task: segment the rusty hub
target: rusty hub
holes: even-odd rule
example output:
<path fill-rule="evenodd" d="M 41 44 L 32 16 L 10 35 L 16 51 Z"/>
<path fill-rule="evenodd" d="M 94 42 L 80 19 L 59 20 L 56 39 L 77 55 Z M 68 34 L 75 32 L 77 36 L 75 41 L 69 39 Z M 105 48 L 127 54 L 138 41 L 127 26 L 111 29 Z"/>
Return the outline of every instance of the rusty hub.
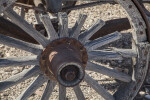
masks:
<path fill-rule="evenodd" d="M 50 43 L 43 52 L 40 59 L 40 64 L 41 68 L 44 73 L 45 74 L 51 79 L 56 80 L 61 84 L 66 87 L 69 87 L 74 86 L 81 82 L 84 76 L 85 70 L 84 72 L 87 62 L 88 58 L 86 50 L 82 44 L 78 41 L 72 38 L 62 38 L 57 40 L 56 40 Z"/>

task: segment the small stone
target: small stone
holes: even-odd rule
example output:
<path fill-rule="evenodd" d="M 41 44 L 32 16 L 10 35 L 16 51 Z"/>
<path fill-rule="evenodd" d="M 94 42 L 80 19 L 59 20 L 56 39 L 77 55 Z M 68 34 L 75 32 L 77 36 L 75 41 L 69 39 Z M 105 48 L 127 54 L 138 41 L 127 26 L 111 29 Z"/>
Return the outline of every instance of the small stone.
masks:
<path fill-rule="evenodd" d="M 8 96 L 8 93 L 3 93 L 3 96 Z"/>
<path fill-rule="evenodd" d="M 7 68 L 9 69 L 5 69 L 4 72 L 12 72 L 14 70 L 11 68 Z"/>
<path fill-rule="evenodd" d="M 10 56 L 10 53 L 5 53 L 5 56 L 8 57 Z"/>
<path fill-rule="evenodd" d="M 44 91 L 37 90 L 35 93 L 36 95 L 41 96 L 42 96 L 43 92 Z"/>
<path fill-rule="evenodd" d="M 139 93 L 142 97 L 143 95 L 144 97 L 145 93 L 144 91 L 140 91 Z"/>
<path fill-rule="evenodd" d="M 5 72 L 4 71 L 4 70 L 0 70 L 0 74 Z"/>
<path fill-rule="evenodd" d="M 17 70 L 13 70 L 12 74 L 16 74 L 20 72 L 19 71 L 17 68 Z"/>

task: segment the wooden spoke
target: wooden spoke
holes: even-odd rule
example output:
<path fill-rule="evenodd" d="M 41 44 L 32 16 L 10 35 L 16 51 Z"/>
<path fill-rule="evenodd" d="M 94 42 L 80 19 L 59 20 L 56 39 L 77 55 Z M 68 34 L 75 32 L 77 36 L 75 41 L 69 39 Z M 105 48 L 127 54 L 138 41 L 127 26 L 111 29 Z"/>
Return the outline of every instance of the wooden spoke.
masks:
<path fill-rule="evenodd" d="M 21 82 L 34 76 L 36 76 L 40 73 L 40 69 L 39 66 L 37 66 L 27 69 L 24 70 L 20 73 L 13 76 L 12 76 L 4 81 L 1 81 L 0 84 L 0 92 L 1 92 L 6 89 L 10 87 L 20 83 Z"/>
<path fill-rule="evenodd" d="M 93 79 L 89 76 L 90 75 L 85 74 L 85 79 L 84 79 L 95 91 L 105 99 L 108 100 L 115 100 L 115 98 L 109 93 L 100 85 Z"/>
<path fill-rule="evenodd" d="M 94 33 L 95 33 L 102 28 L 105 24 L 105 22 L 104 21 L 99 19 L 98 22 L 97 20 L 95 24 L 94 24 L 88 29 L 79 36 L 79 41 L 80 39 L 81 43 L 85 44 L 85 42 L 87 42 Z"/>
<path fill-rule="evenodd" d="M 25 11 L 24 7 L 21 7 L 21 14 L 20 14 L 23 19 L 25 18 Z"/>
<path fill-rule="evenodd" d="M 1 0 L 0 3 L 0 13 L 4 12 L 7 8 L 17 1 L 18 0 Z"/>
<path fill-rule="evenodd" d="M 39 65 L 39 61 L 37 57 L 38 56 L 25 56 L 23 57 L 19 57 L 5 58 L 0 58 L 0 68 L 4 67 L 13 66 L 19 66 L 32 65 Z"/>
<path fill-rule="evenodd" d="M 34 54 L 38 54 L 37 55 L 41 53 L 42 51 L 42 47 L 41 46 L 29 43 L 23 41 L 13 38 L 0 34 L 0 43 L 6 45 L 17 48 L 30 52 Z"/>
<path fill-rule="evenodd" d="M 7 9 L 4 13 L 5 14 L 14 22 L 16 23 L 14 24 L 16 24 L 20 27 L 27 33 L 31 36 L 44 47 L 46 47 L 49 42 L 42 34 L 37 31 L 29 24 L 27 23 L 29 22 L 27 22 L 17 14 L 15 14 L 17 13 L 12 10 L 14 9 L 9 8 L 11 9 Z"/>
<path fill-rule="evenodd" d="M 86 100 L 82 91 L 79 85 L 78 85 L 74 87 L 73 88 L 75 93 L 77 98 L 79 99 L 77 100 Z"/>
<path fill-rule="evenodd" d="M 122 60 L 122 56 L 118 53 L 113 51 L 108 51 L 100 50 L 96 50 L 94 51 L 88 52 L 88 59 L 91 60 Z"/>
<path fill-rule="evenodd" d="M 61 85 L 59 85 L 59 100 L 66 100 L 66 87 L 65 87 Z"/>
<path fill-rule="evenodd" d="M 72 30 L 71 33 L 71 37 L 78 39 L 81 29 L 82 28 L 85 21 L 87 17 L 87 15 L 80 14 L 78 19 L 76 23 L 75 24 L 75 25 Z"/>
<path fill-rule="evenodd" d="M 42 14 L 41 19 L 47 31 L 49 39 L 52 41 L 53 40 L 58 39 L 58 35 L 55 30 L 51 22 L 51 20 L 49 16 L 47 15 L 43 15 Z"/>
<path fill-rule="evenodd" d="M 45 76 L 41 75 L 39 75 L 31 85 L 23 92 L 22 93 L 19 97 L 18 96 L 16 100 L 25 100 L 29 97 L 42 85 L 47 79 L 46 80 Z"/>
<path fill-rule="evenodd" d="M 124 82 L 130 82 L 131 81 L 131 77 L 130 76 L 126 74 L 112 69 L 104 67 L 100 65 L 92 63 L 93 62 L 88 62 L 86 69 L 92 71 L 100 73 L 104 75 L 106 75 L 110 77 L 112 77 L 116 79 L 120 80 Z"/>
<path fill-rule="evenodd" d="M 136 50 L 132 49 L 121 49 L 113 48 L 113 52 L 114 51 L 118 53 L 122 56 L 127 58 L 136 57 L 137 57 L 137 53 Z"/>
<path fill-rule="evenodd" d="M 40 16 L 38 12 L 37 14 L 36 10 L 34 13 L 36 20 L 37 24 L 41 24 L 42 23 L 39 16 Z"/>
<path fill-rule="evenodd" d="M 129 49 L 113 49 L 112 51 L 100 50 L 96 50 L 89 52 L 88 53 L 88 59 L 91 60 L 122 60 L 123 58 L 124 57 L 129 58 L 138 56 L 137 55 L 137 54 L 135 50 Z"/>
<path fill-rule="evenodd" d="M 68 17 L 66 13 L 64 13 L 60 12 L 61 13 L 58 13 L 59 23 L 60 25 L 59 26 L 60 30 L 59 28 L 59 33 L 60 37 L 68 37 L 69 36 L 68 29 Z"/>
<path fill-rule="evenodd" d="M 103 37 L 101 37 L 95 40 L 89 42 L 85 44 L 85 48 L 86 47 L 88 51 L 91 51 L 98 48 L 99 47 L 103 46 L 110 43 L 120 39 L 121 37 L 121 33 L 117 32 L 113 32 L 115 33 L 112 33 Z"/>
<path fill-rule="evenodd" d="M 56 84 L 56 82 L 49 80 L 48 79 L 47 85 L 42 96 L 40 100 L 49 100 L 50 97 L 52 93 L 54 88 L 55 88 Z"/>

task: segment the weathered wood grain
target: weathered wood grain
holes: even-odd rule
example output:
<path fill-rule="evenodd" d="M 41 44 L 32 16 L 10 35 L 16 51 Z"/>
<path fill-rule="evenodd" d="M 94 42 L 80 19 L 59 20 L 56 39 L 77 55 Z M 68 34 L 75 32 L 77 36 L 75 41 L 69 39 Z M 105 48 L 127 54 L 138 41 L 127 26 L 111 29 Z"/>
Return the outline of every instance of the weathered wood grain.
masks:
<path fill-rule="evenodd" d="M 82 91 L 79 85 L 78 85 L 74 87 L 73 88 L 75 93 L 78 100 L 86 100 Z"/>
<path fill-rule="evenodd" d="M 61 85 L 59 85 L 59 100 L 66 100 L 66 87 L 65 87 Z"/>
<path fill-rule="evenodd" d="M 21 93 L 21 95 L 20 95 L 15 99 L 18 100 L 27 100 L 27 98 L 29 98 L 41 85 L 47 80 L 45 76 L 43 75 L 39 75 L 31 85 L 29 85 L 29 86 L 26 90 Z"/>
<path fill-rule="evenodd" d="M 19 57 L 5 58 L 0 58 L 0 68 L 4 67 L 15 66 L 19 66 L 32 65 L 39 65 L 39 58 L 38 60 L 37 56 L 25 56 L 23 57 Z"/>
<path fill-rule="evenodd" d="M 95 91 L 105 99 L 108 100 L 115 100 L 115 98 L 108 92 L 106 91 L 108 90 L 106 90 L 99 84 L 86 73 L 85 76 L 84 80 L 92 87 Z"/>
<path fill-rule="evenodd" d="M 85 42 L 87 42 L 91 37 L 92 35 L 93 37 L 93 33 L 94 34 L 99 30 L 105 25 L 105 22 L 104 21 L 99 19 L 98 21 L 97 21 L 88 29 L 79 36 L 79 39 L 81 43 L 85 44 Z"/>
<path fill-rule="evenodd" d="M 147 28 L 145 23 L 141 15 L 141 14 L 135 5 L 132 0 L 116 0 L 117 3 L 123 7 L 126 11 L 128 19 L 129 19 L 130 23 L 131 24 L 133 28 L 132 27 L 133 31 L 132 34 L 134 39 L 136 43 L 146 41 L 147 39 L 146 32 L 146 28 Z"/>
<path fill-rule="evenodd" d="M 48 41 L 46 38 L 46 37 L 43 36 L 43 35 L 33 28 L 33 26 L 31 25 L 22 18 L 21 19 L 21 15 L 20 17 L 15 11 L 12 11 L 14 10 L 10 8 L 6 10 L 5 10 L 4 14 L 8 16 L 11 20 L 21 28 L 27 33 L 31 36 L 39 43 L 44 47 L 46 47 L 49 42 Z"/>
<path fill-rule="evenodd" d="M 36 67 L 32 67 L 28 69 L 23 70 L 22 72 L 13 76 L 12 76 L 9 78 L 5 80 L 0 82 L 0 92 L 1 92 L 6 89 L 10 87 L 20 83 L 21 82 L 34 76 L 36 76 L 40 73 L 40 69 L 39 66 L 34 66 Z"/>
<path fill-rule="evenodd" d="M 57 35 L 56 31 L 53 26 L 49 15 L 43 15 L 42 14 L 41 19 L 46 29 L 48 36 L 49 40 L 51 41 L 57 39 L 58 39 L 58 33 Z"/>
<path fill-rule="evenodd" d="M 110 77 L 112 77 L 116 79 L 120 80 L 124 82 L 130 82 L 132 78 L 132 77 L 124 73 L 117 71 L 113 69 L 107 68 L 103 66 L 90 62 L 88 62 L 86 69 L 87 70 L 88 70 L 100 73 L 104 75 L 106 75 Z"/>
<path fill-rule="evenodd" d="M 0 13 L 4 12 L 6 9 L 14 3 L 16 3 L 14 2 L 18 0 L 1 0 L 0 3 Z"/>
<path fill-rule="evenodd" d="M 59 32 L 60 38 L 63 37 L 68 37 L 69 36 L 68 29 L 68 17 L 66 13 L 64 13 L 60 12 L 59 14 L 58 12 L 59 24 Z"/>
<path fill-rule="evenodd" d="M 24 7 L 21 7 L 20 17 L 21 16 L 24 20 L 25 16 L 25 11 Z"/>
<path fill-rule="evenodd" d="M 127 58 L 136 57 L 138 56 L 137 51 L 133 49 L 120 49 L 114 48 L 113 50 L 118 53 L 122 56 Z"/>
<path fill-rule="evenodd" d="M 37 24 L 41 24 L 42 23 L 40 19 L 40 14 L 35 11 L 34 13 Z"/>
<path fill-rule="evenodd" d="M 2 44 L 17 48 L 30 52 L 34 54 L 40 54 L 42 51 L 42 47 L 39 45 L 34 44 L 22 41 L 23 40 L 20 40 L 13 38 L 0 34 L 0 43 L 2 43 Z"/>
<path fill-rule="evenodd" d="M 76 39 L 78 39 L 78 38 L 80 34 L 81 28 L 82 28 L 85 21 L 87 17 L 87 15 L 81 14 L 80 13 L 79 17 L 74 26 L 72 29 L 71 33 L 70 31 L 70 36 Z"/>
<path fill-rule="evenodd" d="M 49 100 L 50 97 L 52 93 L 54 88 L 55 88 L 56 84 L 56 82 L 49 80 L 48 81 L 46 87 L 42 96 L 40 100 Z"/>
<path fill-rule="evenodd" d="M 18 26 L 7 19 L 7 15 L 6 17 L 5 13 L 3 17 L 0 17 L 0 34 L 1 34 L 15 38 L 21 40 L 32 43 L 37 44 L 39 43 L 33 38 L 29 35 L 23 30 Z M 4 17 L 5 15 L 5 19 Z"/>
<path fill-rule="evenodd" d="M 114 51 L 110 51 L 100 50 L 93 50 L 95 51 L 88 52 L 88 59 L 91 60 L 122 60 L 123 59 L 121 55 L 118 53 Z"/>
<path fill-rule="evenodd" d="M 137 52 L 135 50 L 131 49 L 119 49 L 115 48 L 111 51 L 101 50 L 96 50 L 88 52 L 88 59 L 91 60 L 121 60 L 124 58 L 122 57 L 128 58 L 137 57 Z"/>
<path fill-rule="evenodd" d="M 105 45 L 113 42 L 120 39 L 122 37 L 121 33 L 117 32 L 116 32 L 109 34 L 103 37 L 101 37 L 97 39 L 86 43 L 85 46 L 89 52 L 90 51 L 97 49 L 97 48 Z"/>

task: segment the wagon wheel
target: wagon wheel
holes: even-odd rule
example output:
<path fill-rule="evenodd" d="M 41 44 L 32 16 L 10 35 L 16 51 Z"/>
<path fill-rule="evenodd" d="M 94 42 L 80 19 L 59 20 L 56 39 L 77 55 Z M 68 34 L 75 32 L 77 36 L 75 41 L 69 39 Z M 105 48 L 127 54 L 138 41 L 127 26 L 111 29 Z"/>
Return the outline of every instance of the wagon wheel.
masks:
<path fill-rule="evenodd" d="M 76 95 L 77 99 L 82 100 L 86 99 L 80 87 L 83 79 L 89 86 L 97 92 L 102 97 L 107 100 L 131 100 L 135 97 L 143 82 L 147 72 L 148 67 L 149 55 L 149 45 L 147 42 L 147 38 L 145 30 L 146 26 L 144 21 L 140 14 L 135 5 L 132 1 L 120 0 L 115 0 L 126 12 L 132 26 L 132 38 L 133 36 L 132 44 L 132 48 L 128 49 L 121 48 L 112 48 L 109 51 L 105 49 L 99 50 L 95 50 L 98 48 L 113 42 L 122 38 L 122 34 L 118 32 L 112 33 L 103 37 L 101 37 L 95 40 L 89 41 L 89 38 L 106 23 L 100 19 L 87 30 L 80 34 L 80 31 L 84 23 L 87 16 L 81 14 L 78 20 L 70 32 L 68 29 L 68 18 L 66 13 L 59 13 L 58 16 L 60 27 L 58 34 L 53 27 L 50 19 L 48 15 L 42 15 L 41 19 L 46 29 L 48 34 L 48 39 L 42 35 L 27 23 L 26 21 L 13 11 L 11 7 L 6 9 L 4 13 L 20 27 L 38 42 L 41 45 L 38 45 L 26 42 L 13 38 L 4 35 L 0 35 L 0 43 L 13 47 L 21 49 L 30 52 L 34 54 L 34 56 L 21 57 L 13 58 L 14 57 L 0 59 L 0 67 L 4 68 L 8 66 L 15 66 L 36 65 L 28 69 L 24 70 L 20 73 L 13 76 L 5 80 L 0 82 L 0 92 L 1 92 L 13 86 L 34 76 L 38 76 L 37 77 L 34 82 L 24 91 L 20 94 L 17 100 L 24 100 L 28 98 L 45 82 L 48 82 L 41 98 L 41 100 L 48 100 L 54 88 L 58 83 L 59 87 L 59 99 L 61 100 L 66 99 L 66 88 L 73 88 Z M 105 66 L 95 62 L 95 61 L 100 60 L 119 60 L 125 58 L 132 59 L 132 65 L 128 67 L 129 72 L 128 74 Z M 117 84 L 115 92 L 113 94 L 109 92 L 108 93 L 109 89 L 107 89 L 100 84 L 93 78 L 90 75 L 88 71 L 91 71 L 91 73 L 99 73 L 112 78 Z"/>

